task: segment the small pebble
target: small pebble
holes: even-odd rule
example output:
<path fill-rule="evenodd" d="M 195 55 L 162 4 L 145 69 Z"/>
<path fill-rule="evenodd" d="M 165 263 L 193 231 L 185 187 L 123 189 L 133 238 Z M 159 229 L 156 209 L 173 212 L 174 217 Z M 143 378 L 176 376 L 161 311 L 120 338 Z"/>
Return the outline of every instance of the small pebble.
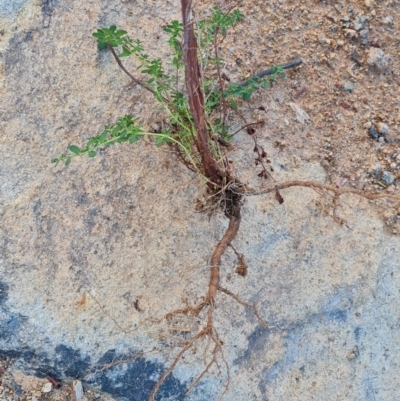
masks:
<path fill-rule="evenodd" d="M 394 180 L 395 182 L 395 178 L 388 170 L 387 172 L 386 170 L 382 172 L 381 180 L 384 184 L 389 185 L 393 184 Z"/>
<path fill-rule="evenodd" d="M 352 93 L 355 88 L 356 88 L 356 84 L 350 81 L 345 81 L 343 85 L 344 90 L 348 92 Z"/>
<path fill-rule="evenodd" d="M 386 56 L 384 52 L 379 48 L 371 47 L 369 50 L 367 58 L 367 62 L 370 67 L 374 67 L 378 69 L 379 70 L 385 69 L 387 67 L 390 60 L 390 57 Z"/>
<path fill-rule="evenodd" d="M 365 1 L 364 3 L 366 8 L 371 8 L 371 7 L 373 3 L 373 1 L 371 0 L 365 0 Z"/>
<path fill-rule="evenodd" d="M 387 124 L 380 122 L 379 121 L 376 125 L 376 130 L 379 134 L 386 135 L 389 133 L 389 128 Z"/>
<path fill-rule="evenodd" d="M 344 30 L 346 37 L 350 38 L 350 39 L 358 37 L 357 36 L 357 31 L 352 29 L 344 29 Z"/>
<path fill-rule="evenodd" d="M 52 383 L 48 382 L 46 383 L 45 383 L 41 390 L 42 393 L 47 393 L 51 392 L 53 387 Z"/>
<path fill-rule="evenodd" d="M 393 17 L 394 16 L 386 16 L 383 21 L 383 23 L 389 25 L 393 25 L 394 20 Z"/>
<path fill-rule="evenodd" d="M 367 29 L 362 29 L 360 32 L 361 43 L 362 45 L 366 45 L 368 42 L 369 34 L 369 30 Z"/>
<path fill-rule="evenodd" d="M 361 15 L 359 15 L 356 20 L 354 24 L 355 30 L 359 31 L 364 28 L 365 25 L 367 21 L 367 18 L 365 16 Z"/>
<path fill-rule="evenodd" d="M 82 382 L 78 380 L 74 380 L 73 383 L 73 387 L 75 395 L 75 400 L 78 401 L 82 400 L 84 396 Z"/>
<path fill-rule="evenodd" d="M 368 130 L 368 135 L 373 139 L 379 139 L 379 134 L 376 129 L 374 125 L 371 125 Z"/>

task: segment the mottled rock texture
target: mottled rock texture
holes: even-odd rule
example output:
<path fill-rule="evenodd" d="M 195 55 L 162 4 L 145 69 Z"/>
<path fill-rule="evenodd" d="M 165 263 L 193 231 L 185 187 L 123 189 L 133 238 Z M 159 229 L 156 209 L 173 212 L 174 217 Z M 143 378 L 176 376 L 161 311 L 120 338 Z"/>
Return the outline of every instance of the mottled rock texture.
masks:
<path fill-rule="evenodd" d="M 162 25 L 180 16 L 178 2 L 140 0 L 136 2 L 58 0 L 0 2 L 0 18 L 4 27 L 0 42 L 0 130 L 1 134 L 0 185 L 1 236 L 0 249 L 0 355 L 12 357 L 23 372 L 40 376 L 48 374 L 63 380 L 78 379 L 113 396 L 116 400 L 143 401 L 172 358 L 180 342 L 197 332 L 203 317 L 161 320 L 171 310 L 200 301 L 208 285 L 208 260 L 227 223 L 223 216 L 209 217 L 195 212 L 194 203 L 204 189 L 200 182 L 149 141 L 109 148 L 93 159 L 74 160 L 68 168 L 51 166 L 50 158 L 63 152 L 70 143 L 81 143 L 127 112 L 140 117 L 143 124 L 152 123 L 151 96 L 136 87 L 130 87 L 108 53 L 99 53 L 91 34 L 97 27 L 116 23 L 144 41 L 151 54 L 163 57 L 168 49 L 155 38 L 163 36 Z M 250 270 L 245 278 L 235 274 L 235 254 L 229 249 L 223 260 L 222 284 L 245 300 L 255 302 L 271 330 L 263 328 L 250 311 L 220 293 L 214 323 L 224 344 L 224 356 L 230 368 L 230 380 L 225 400 L 399 400 L 400 247 L 398 238 L 387 235 L 383 224 L 369 203 L 354 196 L 344 198 L 339 211 L 346 224 L 340 227 L 324 211 L 324 198 L 309 189 L 290 189 L 282 192 L 286 202 L 281 207 L 271 195 L 247 199 L 243 209 L 243 223 L 234 247 L 244 254 Z M 188 396 L 183 395 L 193 379 L 202 371 L 206 342 L 199 342 L 162 386 L 157 400 L 215 400 L 221 395 L 228 380 L 224 362 L 219 358 L 220 373 L 215 366 Z M 301 177 L 323 181 L 324 173 L 318 165 L 306 164 L 299 168 L 285 167 L 284 156 L 275 156 L 278 179 Z M 235 157 L 245 179 L 253 146 L 248 142 L 248 151 Z M 270 150 L 271 144 L 266 140 L 262 143 Z"/>

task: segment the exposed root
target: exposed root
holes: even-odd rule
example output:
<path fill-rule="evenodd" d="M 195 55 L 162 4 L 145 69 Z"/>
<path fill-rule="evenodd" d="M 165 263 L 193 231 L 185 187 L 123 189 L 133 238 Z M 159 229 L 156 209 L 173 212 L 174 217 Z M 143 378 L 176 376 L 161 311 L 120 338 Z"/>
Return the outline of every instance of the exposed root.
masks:
<path fill-rule="evenodd" d="M 216 358 L 217 346 L 215 346 L 213 352 L 212 351 L 213 356 L 211 361 L 209 362 L 205 368 L 192 384 L 190 385 L 185 394 L 186 395 L 188 395 L 192 390 L 200 381 L 202 378 L 216 362 Z"/>
<path fill-rule="evenodd" d="M 246 307 L 248 307 L 252 309 L 254 314 L 257 318 L 261 324 L 263 326 L 267 329 L 269 330 L 270 329 L 267 323 L 263 320 L 259 314 L 257 307 L 255 304 L 251 304 L 241 300 L 238 296 L 234 294 L 230 291 L 220 286 L 219 285 L 218 290 L 230 296 L 235 299 L 238 303 Z"/>
<path fill-rule="evenodd" d="M 214 342 L 215 346 L 212 353 L 213 357 L 211 361 L 195 381 L 189 388 L 191 390 L 201 379 L 214 363 L 217 364 L 216 357 L 217 353 L 221 351 L 222 357 L 227 369 L 228 379 L 228 383 L 223 394 L 225 394 L 230 380 L 229 367 L 222 353 L 222 344 L 213 326 L 213 314 L 215 307 L 215 298 L 219 287 L 221 258 L 227 248 L 235 237 L 239 229 L 241 218 L 240 210 L 241 206 L 241 195 L 236 194 L 228 189 L 225 193 L 226 202 L 224 206 L 225 215 L 229 218 L 229 224 L 225 233 L 215 248 L 211 258 L 210 278 L 207 295 L 203 301 L 196 306 L 179 309 L 167 314 L 166 316 L 167 320 L 177 314 L 185 314 L 192 313 L 196 315 L 208 305 L 207 316 L 207 322 L 204 328 L 185 344 L 172 363 L 157 382 L 150 395 L 147 401 L 153 401 L 157 392 L 168 376 L 174 369 L 185 353 L 193 346 L 196 341 L 205 336 L 207 336 Z"/>
<path fill-rule="evenodd" d="M 128 359 L 121 359 L 104 365 L 100 368 L 97 368 L 93 371 L 87 374 L 83 377 L 86 381 L 89 377 L 112 368 L 115 366 L 128 364 L 134 362 L 136 359 L 141 358 L 149 354 L 154 353 L 160 353 L 162 349 L 155 349 L 153 350 L 139 352 L 135 354 Z"/>
<path fill-rule="evenodd" d="M 240 183 L 237 187 L 231 189 L 239 194 L 248 196 L 255 195 L 260 195 L 292 187 L 303 187 L 330 192 L 338 197 L 345 194 L 354 194 L 360 196 L 369 200 L 384 199 L 400 201 L 400 196 L 388 194 L 379 194 L 364 192 L 366 191 L 350 188 L 339 188 L 335 186 L 310 181 L 294 180 L 292 181 L 288 181 L 281 183 L 275 183 L 264 186 L 257 190 L 246 186 Z"/>
<path fill-rule="evenodd" d="M 154 401 L 154 398 L 159 389 L 164 382 L 168 376 L 175 368 L 178 363 L 181 359 L 185 352 L 188 351 L 195 342 L 202 337 L 207 333 L 207 327 L 202 330 L 189 341 L 186 344 L 178 354 L 175 358 L 173 362 L 170 366 L 164 373 L 158 381 L 154 387 L 148 398 L 148 401 Z"/>

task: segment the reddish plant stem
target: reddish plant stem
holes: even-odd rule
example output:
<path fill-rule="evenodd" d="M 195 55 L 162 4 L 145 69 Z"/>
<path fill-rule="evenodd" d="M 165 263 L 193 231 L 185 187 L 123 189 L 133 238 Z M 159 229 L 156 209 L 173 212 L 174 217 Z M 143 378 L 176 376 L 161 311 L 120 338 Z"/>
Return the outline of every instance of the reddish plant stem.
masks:
<path fill-rule="evenodd" d="M 155 94 L 154 90 L 147 85 L 143 83 L 132 75 L 125 67 L 122 63 L 112 46 L 108 45 L 108 47 L 113 55 L 118 65 L 127 76 L 135 83 L 139 85 L 150 92 L 154 95 Z"/>
<path fill-rule="evenodd" d="M 208 139 L 205 114 L 204 109 L 204 98 L 201 89 L 201 75 L 197 55 L 197 41 L 194 32 L 194 23 L 192 13 L 192 0 L 181 0 L 182 8 L 182 16 L 184 31 L 184 43 L 183 48 L 185 72 L 185 81 L 188 94 L 188 100 L 190 111 L 192 115 L 196 131 L 196 147 L 200 154 L 205 176 L 210 179 L 211 183 L 216 184 L 219 186 L 222 184 L 222 178 L 227 176 L 225 169 L 221 168 L 213 157 Z"/>

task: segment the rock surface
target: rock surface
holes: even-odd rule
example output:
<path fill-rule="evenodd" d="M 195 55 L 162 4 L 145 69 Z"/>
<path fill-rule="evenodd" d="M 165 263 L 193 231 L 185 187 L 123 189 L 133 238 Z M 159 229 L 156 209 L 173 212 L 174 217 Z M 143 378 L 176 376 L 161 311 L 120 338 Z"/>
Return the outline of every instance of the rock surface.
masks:
<path fill-rule="evenodd" d="M 51 166 L 50 158 L 63 152 L 70 143 L 81 143 L 127 112 L 141 117 L 146 125 L 152 98 L 137 87 L 125 88 L 128 83 L 108 54 L 98 52 L 91 34 L 98 27 L 116 23 L 144 41 L 153 55 L 165 56 L 167 50 L 156 41 L 159 34 L 163 39 L 162 25 L 181 16 L 175 1 L 138 1 L 134 4 L 105 1 L 60 0 L 1 2 L 0 18 L 8 24 L 1 38 L 0 79 L 2 98 L 0 108 L 1 149 L 0 336 L 0 356 L 13 358 L 16 367 L 31 375 L 81 381 L 85 386 L 99 389 L 118 400 L 143 401 L 170 362 L 178 344 L 197 332 L 202 322 L 188 317 L 166 321 L 163 317 L 170 311 L 200 301 L 208 285 L 207 259 L 226 227 L 226 220 L 194 213 L 194 202 L 204 191 L 200 183 L 174 161 L 170 162 L 168 153 L 145 140 L 133 146 L 111 147 L 94 159 L 75 160 L 68 168 Z M 235 274 L 235 254 L 229 250 L 223 260 L 222 284 L 241 298 L 257 304 L 270 329 L 263 328 L 251 312 L 224 295 L 219 295 L 214 324 L 224 345 L 224 357 L 231 371 L 225 400 L 309 400 L 313 399 L 392 400 L 400 399 L 399 374 L 400 247 L 398 238 L 388 235 L 382 221 L 367 202 L 351 195 L 345 198 L 338 213 L 347 222 L 339 227 L 327 213 L 329 202 L 307 188 L 281 191 L 286 201 L 281 207 L 271 195 L 247 199 L 243 209 L 243 224 L 234 245 L 245 257 L 249 269 L 245 278 Z M 187 397 L 184 392 L 204 368 L 203 360 L 206 344 L 202 342 L 181 362 L 160 389 L 158 400 L 191 400 L 218 399 L 229 379 L 224 362 L 220 358 L 221 373 L 214 367 Z M 284 168 L 284 156 L 275 156 L 276 179 L 307 178 L 323 182 L 325 172 L 316 164 L 304 164 L 299 168 Z M 246 173 L 252 147 L 249 141 L 247 151 L 235 155 L 244 181 L 251 178 Z M 269 152 L 273 152 L 270 142 L 264 140 Z"/>

